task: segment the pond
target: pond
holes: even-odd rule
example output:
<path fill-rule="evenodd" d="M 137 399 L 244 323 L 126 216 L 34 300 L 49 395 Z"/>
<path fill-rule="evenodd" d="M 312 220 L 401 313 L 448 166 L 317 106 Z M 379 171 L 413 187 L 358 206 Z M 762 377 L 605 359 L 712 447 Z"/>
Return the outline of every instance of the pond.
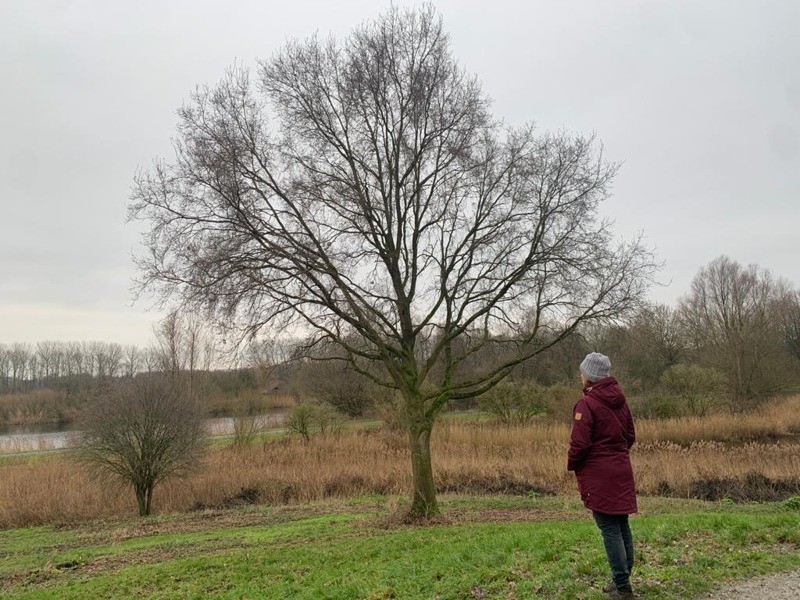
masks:
<path fill-rule="evenodd" d="M 0 425 L 0 454 L 8 454 L 58 450 L 70 447 L 80 432 L 77 424 L 45 423 L 18 425 Z M 219 417 L 207 419 L 203 425 L 207 436 L 212 437 L 232 435 L 234 431 L 234 417 Z M 255 426 L 261 430 L 280 428 L 283 424 L 286 412 L 284 408 L 272 409 L 265 414 L 254 416 Z"/>

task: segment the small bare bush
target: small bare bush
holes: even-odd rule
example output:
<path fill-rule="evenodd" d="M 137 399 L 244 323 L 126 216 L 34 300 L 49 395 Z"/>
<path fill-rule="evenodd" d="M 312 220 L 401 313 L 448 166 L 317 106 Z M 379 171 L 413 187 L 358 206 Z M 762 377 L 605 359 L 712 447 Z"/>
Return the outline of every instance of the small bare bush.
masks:
<path fill-rule="evenodd" d="M 545 387 L 533 382 L 527 383 L 505 381 L 500 383 L 480 397 L 479 403 L 482 408 L 493 415 L 500 421 L 507 425 L 523 425 L 528 423 L 536 416 L 547 411 L 547 391 Z"/>
<path fill-rule="evenodd" d="M 88 407 L 83 424 L 84 432 L 79 441 L 78 458 L 96 471 L 132 487 L 136 497 L 140 516 L 150 515 L 154 488 L 157 484 L 171 478 L 185 476 L 196 466 L 201 449 L 202 413 L 199 404 L 186 394 L 179 393 L 172 381 L 162 377 L 142 376 L 113 387 L 101 395 Z"/>
<path fill-rule="evenodd" d="M 233 418 L 233 443 L 235 448 L 242 448 L 250 445 L 260 438 L 264 432 L 268 429 L 270 422 L 269 417 L 262 414 L 263 410 L 263 403 L 260 403 L 251 398 L 250 402 L 244 402 L 235 407 Z"/>
<path fill-rule="evenodd" d="M 578 384 L 570 381 L 560 381 L 551 385 L 546 388 L 546 406 L 548 413 L 557 417 L 565 416 L 570 420 L 572 416 L 572 408 L 581 396 L 581 391 Z"/>
<path fill-rule="evenodd" d="M 399 394 L 395 394 L 387 393 L 381 401 L 377 402 L 374 407 L 376 413 L 388 430 L 395 431 L 404 431 L 407 426 L 403 404 Z"/>
<path fill-rule="evenodd" d="M 661 420 L 676 419 L 686 416 L 683 406 L 679 400 L 674 396 L 666 393 L 651 393 L 653 392 L 628 397 L 628 402 L 634 415 L 638 418 L 643 419 Z"/>
<path fill-rule="evenodd" d="M 309 402 L 304 402 L 294 407 L 286 417 L 285 426 L 291 432 L 299 435 L 308 441 L 314 433 L 335 433 L 341 430 L 342 425 L 341 420 L 332 407 L 326 405 Z"/>
<path fill-rule="evenodd" d="M 240 414 L 233 417 L 233 443 L 235 447 L 240 448 L 248 446 L 252 444 L 262 435 L 266 428 L 263 418 L 258 415 L 245 415 Z"/>

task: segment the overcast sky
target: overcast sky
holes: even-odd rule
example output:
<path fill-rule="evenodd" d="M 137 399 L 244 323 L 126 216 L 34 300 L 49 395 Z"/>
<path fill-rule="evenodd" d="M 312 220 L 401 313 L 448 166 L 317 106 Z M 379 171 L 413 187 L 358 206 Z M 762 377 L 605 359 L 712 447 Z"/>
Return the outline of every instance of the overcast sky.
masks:
<path fill-rule="evenodd" d="M 533 119 L 543 131 L 562 128 L 599 135 L 610 159 L 624 163 L 614 185 L 614 196 L 602 208 L 622 237 L 642 231 L 666 266 L 659 276 L 668 286 L 652 289 L 653 300 L 672 304 L 685 293 L 698 269 L 721 254 L 771 269 L 774 273 L 800 285 L 800 1 L 758 1 L 555 1 L 449 0 L 435 3 L 450 33 L 455 56 L 481 79 L 494 104 L 494 113 L 514 125 Z M 140 224 L 126 224 L 125 212 L 134 172 L 158 156 L 170 157 L 177 109 L 196 85 L 216 82 L 235 60 L 251 66 L 256 58 L 267 58 L 288 39 L 319 33 L 342 36 L 357 24 L 378 14 L 388 3 L 362 0 L 181 2 L 164 0 L 135 2 L 0 0 L 0 343 L 58 340 L 100 340 L 147 345 L 156 315 L 145 302 L 131 303 L 132 253 L 138 249 Z"/>

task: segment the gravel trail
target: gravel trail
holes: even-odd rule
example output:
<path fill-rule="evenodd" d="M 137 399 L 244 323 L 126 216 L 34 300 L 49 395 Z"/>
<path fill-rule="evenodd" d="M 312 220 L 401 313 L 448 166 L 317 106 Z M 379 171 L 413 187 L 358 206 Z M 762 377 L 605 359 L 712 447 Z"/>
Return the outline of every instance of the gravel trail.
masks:
<path fill-rule="evenodd" d="M 707 600 L 755 600 L 759 599 L 776 600 L 800 600 L 800 570 L 791 572 L 769 575 L 727 585 L 720 589 L 701 597 Z"/>

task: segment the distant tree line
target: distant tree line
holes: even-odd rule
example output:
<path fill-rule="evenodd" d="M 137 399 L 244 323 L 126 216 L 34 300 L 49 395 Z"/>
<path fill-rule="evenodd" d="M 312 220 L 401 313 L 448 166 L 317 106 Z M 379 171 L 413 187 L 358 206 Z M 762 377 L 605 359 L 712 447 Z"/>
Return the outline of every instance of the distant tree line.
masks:
<path fill-rule="evenodd" d="M 78 342 L 42 341 L 34 344 L 16 343 L 6 345 L 0 344 L 0 393 L 21 392 L 45 388 L 75 388 L 93 379 L 109 379 L 133 376 L 137 372 L 158 370 L 161 358 L 155 348 L 142 349 L 134 345 L 123 345 L 111 342 L 89 341 Z"/>
<path fill-rule="evenodd" d="M 619 377 L 641 416 L 702 416 L 714 410 L 744 411 L 777 394 L 800 390 L 800 293 L 788 283 L 756 265 L 745 266 L 723 255 L 699 270 L 688 293 L 674 306 L 646 303 L 621 322 L 584 325 L 578 328 L 562 341 L 517 366 L 504 384 L 482 396 L 450 403 L 461 408 L 480 406 L 509 422 L 525 421 L 541 413 L 560 411 L 574 399 L 578 378 L 578 365 L 587 352 L 598 351 L 611 355 L 615 375 Z M 329 403 L 348 416 L 361 415 L 381 393 L 339 359 L 332 348 L 315 348 L 314 360 L 305 359 L 291 371 L 292 389 L 299 395 Z M 510 350 L 500 337 L 489 340 L 454 372 L 451 377 L 467 379 L 496 363 L 502 363 Z M 545 328 L 529 343 L 547 346 L 551 340 Z"/>
<path fill-rule="evenodd" d="M 198 378 L 212 367 L 217 351 L 215 339 L 199 320 L 173 312 L 157 325 L 154 332 L 155 344 L 145 348 L 134 345 L 124 345 L 112 342 L 92 341 L 44 341 L 33 344 L 22 343 L 0 344 L 0 393 L 17 393 L 43 389 L 64 390 L 68 393 L 81 393 L 98 383 L 133 377 L 140 373 L 152 373 L 185 374 L 185 385 L 190 389 L 199 385 Z"/>
<path fill-rule="evenodd" d="M 644 306 L 624 322 L 583 329 L 575 333 L 573 339 L 521 368 L 515 375 L 518 379 L 533 379 L 546 384 L 577 377 L 576 366 L 585 352 L 595 350 L 611 355 L 615 374 L 623 380 L 630 395 L 639 398 L 640 409 L 659 417 L 680 414 L 703 415 L 713 408 L 724 408 L 736 411 L 746 410 L 777 393 L 795 391 L 800 387 L 800 293 L 784 280 L 775 277 L 767 270 L 754 265 L 745 266 L 723 255 L 701 269 L 692 282 L 690 290 L 674 307 L 658 304 Z"/>
<path fill-rule="evenodd" d="M 597 350 L 611 355 L 615 371 L 642 412 L 653 416 L 702 415 L 714 409 L 746 410 L 777 393 L 797 390 L 800 385 L 800 291 L 756 265 L 744 266 L 723 255 L 699 271 L 689 291 L 674 307 L 661 304 L 645 305 L 623 322 L 582 326 L 553 347 L 520 364 L 509 377 L 509 384 L 487 396 L 482 406 L 497 406 L 497 414 L 508 414 L 509 421 L 540 413 L 543 407 L 558 411 L 546 398 L 565 395 L 563 383 L 577 381 L 577 365 L 587 352 Z M 209 372 L 219 352 L 212 335 L 197 321 L 173 312 L 156 329 L 156 344 L 147 348 L 103 342 L 52 342 L 0 345 L 0 394 L 50 388 L 79 394 L 94 383 L 134 377 L 137 373 L 181 374 L 181 382 L 192 396 L 212 387 L 226 395 L 236 395 L 246 389 L 281 392 L 332 406 L 346 417 L 359 417 L 392 397 L 346 363 L 334 346 L 317 345 L 311 352 L 302 341 L 259 340 L 251 344 L 238 369 L 217 372 L 211 382 Z M 502 362 L 509 350 L 500 338 L 488 341 L 450 376 L 467 379 L 493 363 Z M 529 343 L 546 345 L 549 341 L 545 330 Z M 458 407 L 476 406 L 478 398 L 451 403 Z M 510 410 L 527 398 L 529 402 L 512 415 Z"/>
<path fill-rule="evenodd" d="M 723 255 L 700 270 L 692 282 L 690 292 L 675 307 L 654 306 L 644 309 L 624 327 L 605 331 L 604 345 L 618 357 L 618 363 L 636 391 L 668 393 L 674 398 L 683 397 L 691 413 L 702 414 L 709 408 L 710 400 L 703 401 L 701 396 L 718 396 L 718 401 L 734 411 L 746 410 L 776 393 L 796 390 L 800 379 L 800 336 L 800 294 L 785 281 L 774 277 L 770 272 L 755 265 L 745 266 Z"/>
<path fill-rule="evenodd" d="M 82 406 L 84 430 L 77 456 L 99 472 L 132 487 L 140 515 L 150 515 L 154 488 L 160 481 L 190 473 L 202 451 L 203 400 L 212 388 L 229 399 L 245 390 L 276 391 L 296 396 L 299 404 L 286 416 L 286 429 L 307 438 L 315 432 L 335 431 L 338 418 L 377 414 L 392 427 L 404 418 L 396 397 L 347 363 L 337 345 L 309 345 L 305 339 L 263 339 L 252 341 L 243 357 L 248 368 L 211 371 L 219 351 L 213 335 L 194 317 L 172 313 L 155 328 L 156 343 L 148 348 L 100 342 L 46 342 L 0 346 L 0 391 L 13 392 L 50 388 L 78 393 L 93 391 Z M 545 413 L 564 415 L 579 393 L 577 366 L 587 352 L 595 350 L 611 355 L 615 374 L 622 380 L 638 416 L 702 416 L 714 410 L 747 411 L 777 393 L 800 390 L 800 292 L 758 265 L 745 266 L 723 256 L 701 269 L 692 282 L 690 290 L 674 307 L 658 304 L 643 305 L 623 322 L 581 326 L 551 347 L 546 326 L 527 343 L 547 348 L 519 365 L 507 379 L 482 395 L 451 402 L 451 408 L 481 407 L 509 425 L 521 425 Z M 466 380 L 507 360 L 510 349 L 502 336 L 487 340 L 449 376 Z M 252 441 L 258 432 L 252 405 L 243 405 L 231 413 L 238 427 L 235 439 Z M 361 366 L 379 375 L 380 363 Z M 454 350 L 460 349 L 461 340 L 455 339 Z"/>

